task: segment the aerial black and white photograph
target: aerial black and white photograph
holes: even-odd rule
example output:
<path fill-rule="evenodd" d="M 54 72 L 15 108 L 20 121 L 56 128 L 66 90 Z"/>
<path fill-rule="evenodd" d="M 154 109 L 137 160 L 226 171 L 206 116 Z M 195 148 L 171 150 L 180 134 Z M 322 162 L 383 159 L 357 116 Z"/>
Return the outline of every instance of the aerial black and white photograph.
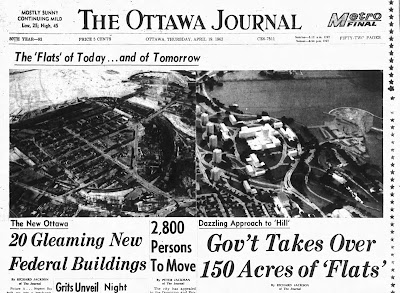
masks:
<path fill-rule="evenodd" d="M 207 217 L 260 217 L 311 218 L 321 217 L 340 218 L 383 218 L 383 71 L 331 70 L 272 70 L 242 71 L 207 71 L 199 72 L 197 77 L 196 134 L 196 177 L 197 215 Z"/>
<path fill-rule="evenodd" d="M 10 70 L 9 78 L 10 164 L 10 217 L 137 217 L 156 216 L 243 217 L 327 217 L 338 218 L 349 217 L 370 218 L 383 216 L 383 128 L 382 71 L 319 71 L 297 70 L 227 71 L 184 71 L 64 70 Z"/>
<path fill-rule="evenodd" d="M 9 197 L 10 217 L 99 217 L 196 216 L 195 175 L 195 79 L 192 72 L 176 71 L 90 70 L 9 70 L 9 100 L 10 144 L 9 165 Z"/>

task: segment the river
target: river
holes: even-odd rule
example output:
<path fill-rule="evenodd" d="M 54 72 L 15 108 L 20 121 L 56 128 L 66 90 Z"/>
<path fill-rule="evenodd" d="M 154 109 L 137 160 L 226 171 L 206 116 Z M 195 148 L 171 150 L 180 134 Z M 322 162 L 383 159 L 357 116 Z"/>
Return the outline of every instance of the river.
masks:
<path fill-rule="evenodd" d="M 268 79 L 259 75 L 259 71 L 238 71 L 226 73 L 221 80 L 224 85 L 208 92 L 209 96 L 217 99 L 227 105 L 235 103 L 239 104 L 239 109 L 246 113 L 259 114 L 263 111 L 267 111 L 271 116 L 279 118 L 283 116 L 292 117 L 297 121 L 308 126 L 322 125 L 325 121 L 333 118 L 323 113 L 338 107 L 354 107 L 366 110 L 378 116 L 383 118 L 383 96 L 382 83 L 383 79 L 381 71 L 298 71 L 294 79 L 284 80 L 276 80 Z M 366 136 L 366 145 L 371 158 L 371 162 L 382 167 L 383 150 L 381 134 L 369 132 Z M 381 128 L 383 122 L 374 117 L 374 125 Z"/>
<path fill-rule="evenodd" d="M 259 77 L 259 71 L 238 71 L 226 73 L 222 80 L 224 86 L 215 88 L 208 94 L 212 97 L 216 98 L 227 105 L 237 103 L 242 111 L 246 113 L 258 114 L 266 110 L 270 115 L 278 118 L 284 115 L 310 126 L 322 124 L 328 117 L 323 113 L 337 107 L 354 107 L 364 109 L 382 118 L 382 71 L 299 71 L 293 80 L 275 80 Z"/>

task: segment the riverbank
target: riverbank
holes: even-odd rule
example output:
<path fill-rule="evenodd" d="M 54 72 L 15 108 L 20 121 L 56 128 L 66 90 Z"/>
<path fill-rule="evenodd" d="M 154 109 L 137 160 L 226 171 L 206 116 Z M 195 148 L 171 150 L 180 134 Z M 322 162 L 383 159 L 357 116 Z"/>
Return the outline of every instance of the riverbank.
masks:
<path fill-rule="evenodd" d="M 377 116 L 382 117 L 383 106 L 382 89 L 381 83 L 382 75 L 380 71 L 305 71 L 297 72 L 295 79 L 281 80 L 275 80 L 261 76 L 258 71 L 236 71 L 226 73 L 220 80 L 224 85 L 220 87 L 214 87 L 213 91 L 207 90 L 208 96 L 216 99 L 227 107 L 232 104 L 238 104 L 239 109 L 246 114 L 256 115 L 264 111 L 268 112 L 270 116 L 278 118 L 284 116 L 294 118 L 297 122 L 309 126 L 323 125 L 324 121 L 333 120 L 326 113 L 335 108 L 342 107 L 354 107 L 368 111 Z M 381 134 L 368 133 L 365 138 L 365 142 L 371 162 L 381 168 L 383 157 L 383 148 Z"/>

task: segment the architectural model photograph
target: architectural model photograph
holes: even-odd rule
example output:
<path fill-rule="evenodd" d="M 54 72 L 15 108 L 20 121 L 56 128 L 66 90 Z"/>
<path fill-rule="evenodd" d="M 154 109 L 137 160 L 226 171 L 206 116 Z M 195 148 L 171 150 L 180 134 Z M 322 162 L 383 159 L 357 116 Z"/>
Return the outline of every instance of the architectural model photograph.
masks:
<path fill-rule="evenodd" d="M 382 71 L 358 71 L 262 70 L 258 71 L 205 71 L 200 73 L 197 80 L 196 131 L 196 157 L 198 165 L 196 171 L 197 215 L 205 217 L 296 217 L 313 218 L 317 217 L 346 218 L 375 218 L 383 216 L 383 108 Z"/>

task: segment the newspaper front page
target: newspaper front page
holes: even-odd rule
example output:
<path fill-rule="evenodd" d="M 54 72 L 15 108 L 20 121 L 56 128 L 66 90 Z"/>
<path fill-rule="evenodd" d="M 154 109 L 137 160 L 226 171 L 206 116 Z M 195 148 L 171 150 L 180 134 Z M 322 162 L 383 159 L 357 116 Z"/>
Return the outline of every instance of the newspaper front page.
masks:
<path fill-rule="evenodd" d="M 109 293 L 302 292 L 399 292 L 398 247 L 399 144 L 396 131 L 399 127 L 399 2 L 394 0 L 374 1 L 204 1 L 39 1 L 14 0 L 1 2 L 1 135 L 0 260 L 0 292 L 18 293 L 92 292 Z"/>

